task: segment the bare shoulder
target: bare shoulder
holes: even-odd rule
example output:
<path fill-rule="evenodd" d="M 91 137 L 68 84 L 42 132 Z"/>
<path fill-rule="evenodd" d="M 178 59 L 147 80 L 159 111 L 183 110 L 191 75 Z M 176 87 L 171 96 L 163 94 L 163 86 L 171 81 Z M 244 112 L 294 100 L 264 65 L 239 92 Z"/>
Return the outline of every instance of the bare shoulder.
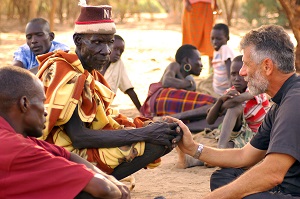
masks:
<path fill-rule="evenodd" d="M 166 67 L 165 72 L 165 73 L 172 72 L 170 71 L 175 72 L 180 70 L 180 66 L 177 62 L 173 62 L 171 63 Z"/>

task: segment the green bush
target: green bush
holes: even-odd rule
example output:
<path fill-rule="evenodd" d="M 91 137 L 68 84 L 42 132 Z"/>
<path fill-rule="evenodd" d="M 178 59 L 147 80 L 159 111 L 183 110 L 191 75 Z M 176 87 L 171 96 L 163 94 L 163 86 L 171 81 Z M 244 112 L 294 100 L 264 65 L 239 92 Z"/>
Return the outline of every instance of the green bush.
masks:
<path fill-rule="evenodd" d="M 138 1 L 138 4 L 141 12 L 155 13 L 159 13 L 164 12 L 164 10 L 159 3 L 155 0 L 142 0 Z"/>
<path fill-rule="evenodd" d="M 242 14 L 243 16 L 247 21 L 250 25 L 255 25 L 259 26 L 265 24 L 277 24 L 285 27 L 289 27 L 289 23 L 284 11 L 280 3 L 276 0 L 277 1 L 271 0 L 247 0 L 242 6 Z"/>

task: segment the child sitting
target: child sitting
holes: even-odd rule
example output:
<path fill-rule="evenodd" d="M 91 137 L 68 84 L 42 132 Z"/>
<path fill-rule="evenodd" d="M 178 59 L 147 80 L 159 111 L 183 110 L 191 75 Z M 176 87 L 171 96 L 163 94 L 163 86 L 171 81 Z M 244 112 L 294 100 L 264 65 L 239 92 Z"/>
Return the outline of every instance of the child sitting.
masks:
<path fill-rule="evenodd" d="M 125 43 L 124 39 L 120 36 L 118 35 L 114 35 L 114 41 L 111 54 L 110 55 L 110 61 L 104 66 L 100 72 L 104 77 L 113 92 L 116 93 L 118 89 L 118 87 L 121 91 L 129 96 L 137 109 L 139 110 L 141 106 L 140 102 L 132 84 L 129 78 L 123 62 L 121 58 L 122 55 L 125 49 Z"/>
<path fill-rule="evenodd" d="M 219 126 L 220 132 L 220 136 L 218 142 L 218 148 L 240 148 L 244 146 L 254 136 L 263 120 L 264 117 L 269 108 L 269 102 L 266 94 L 262 94 L 255 96 L 251 95 L 248 91 L 247 87 L 247 83 L 242 76 L 239 75 L 239 72 L 243 64 L 242 59 L 242 55 L 241 55 L 234 58 L 231 65 L 230 74 L 230 79 L 233 86 L 227 90 L 225 94 L 221 96 L 208 112 L 206 120 L 209 124 L 213 124 L 219 116 L 226 112 L 222 125 Z"/>

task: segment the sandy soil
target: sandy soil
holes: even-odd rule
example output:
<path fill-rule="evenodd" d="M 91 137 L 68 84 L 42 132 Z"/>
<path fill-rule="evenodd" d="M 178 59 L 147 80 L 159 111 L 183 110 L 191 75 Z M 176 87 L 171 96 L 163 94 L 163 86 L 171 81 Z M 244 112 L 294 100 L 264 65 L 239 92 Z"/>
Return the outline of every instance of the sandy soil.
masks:
<path fill-rule="evenodd" d="M 181 34 L 180 25 L 168 24 L 165 17 L 152 22 L 146 18 L 141 22 L 132 21 L 125 24 L 117 24 L 117 33 L 121 35 L 126 41 L 126 48 L 123 57 L 129 75 L 142 104 L 146 98 L 149 84 L 159 80 L 166 66 L 172 61 L 177 49 L 181 44 Z M 177 155 L 176 150 L 174 150 L 162 158 L 162 165 L 155 169 L 141 170 L 134 174 L 136 181 L 136 186 L 132 192 L 132 199 L 150 199 L 159 196 L 163 196 L 168 199 L 193 198 L 199 198 L 209 192 L 209 179 L 210 175 L 216 168 L 207 168 L 204 166 L 185 169 L 176 169 L 175 164 L 177 160 Z M 23 27 L 14 27 L 10 29 L 7 25 L 4 32 L 0 33 L 0 61 L 1 65 L 6 65 L 10 64 L 13 58 L 13 53 L 17 47 L 25 42 L 25 37 L 22 31 Z M 133 117 L 139 115 L 128 96 L 118 91 L 114 104 L 121 112 L 128 116 Z M 56 40 L 68 44 L 74 49 L 72 37 L 72 29 L 67 26 L 57 25 L 56 36 Z M 241 31 L 233 30 L 228 43 L 238 54 L 238 44 L 240 39 L 243 34 Z M 208 73 L 208 69 L 207 58 L 203 56 L 204 70 L 198 79 L 206 77 Z M 203 138 L 201 142 L 211 145 L 215 143 L 213 140 Z"/>
<path fill-rule="evenodd" d="M 120 34 L 125 40 L 126 44 L 126 48 L 122 57 L 125 63 L 129 75 L 142 104 L 146 98 L 149 84 L 159 80 L 166 66 L 172 61 L 177 49 L 181 44 L 181 32 L 179 24 L 166 24 L 163 18 L 152 22 L 146 18 L 141 22 L 135 21 L 117 25 L 117 34 Z M 177 155 L 176 150 L 174 150 L 162 158 L 162 163 L 157 169 L 143 169 L 134 174 L 136 185 L 132 192 L 132 199 L 152 198 L 159 196 L 163 196 L 168 199 L 193 198 L 200 197 L 209 192 L 209 179 L 210 175 L 214 170 L 214 168 L 207 168 L 203 166 L 185 169 L 178 169 L 174 167 L 177 160 Z M 19 45 L 25 44 L 25 36 L 23 32 L 23 28 L 19 26 L 10 27 L 9 25 L 4 28 L 5 32 L 0 32 L 0 61 L 1 65 L 10 65 L 13 58 L 13 53 Z M 118 90 L 114 105 L 120 109 L 120 112 L 130 117 L 134 117 L 139 114 L 132 103 L 129 97 Z M 57 25 L 55 32 L 56 36 L 55 40 L 66 43 L 74 49 L 72 37 L 72 28 Z M 199 78 L 203 78 L 207 76 L 208 72 L 207 63 L 207 58 L 203 56 L 203 62 L 206 67 Z M 212 140 L 207 140 L 207 144 L 211 144 Z"/>

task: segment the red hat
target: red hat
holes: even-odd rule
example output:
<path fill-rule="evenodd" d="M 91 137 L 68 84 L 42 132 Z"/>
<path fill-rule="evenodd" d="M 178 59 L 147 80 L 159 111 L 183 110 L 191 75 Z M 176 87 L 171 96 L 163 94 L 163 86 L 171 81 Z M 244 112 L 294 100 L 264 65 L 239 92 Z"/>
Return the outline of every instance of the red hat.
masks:
<path fill-rule="evenodd" d="M 85 33 L 110 34 L 114 34 L 116 31 L 116 27 L 114 22 L 111 18 L 112 14 L 112 7 L 107 5 L 95 6 L 82 5 L 81 7 L 81 11 L 79 16 L 75 22 L 75 26 L 74 29 L 75 33 Z"/>

